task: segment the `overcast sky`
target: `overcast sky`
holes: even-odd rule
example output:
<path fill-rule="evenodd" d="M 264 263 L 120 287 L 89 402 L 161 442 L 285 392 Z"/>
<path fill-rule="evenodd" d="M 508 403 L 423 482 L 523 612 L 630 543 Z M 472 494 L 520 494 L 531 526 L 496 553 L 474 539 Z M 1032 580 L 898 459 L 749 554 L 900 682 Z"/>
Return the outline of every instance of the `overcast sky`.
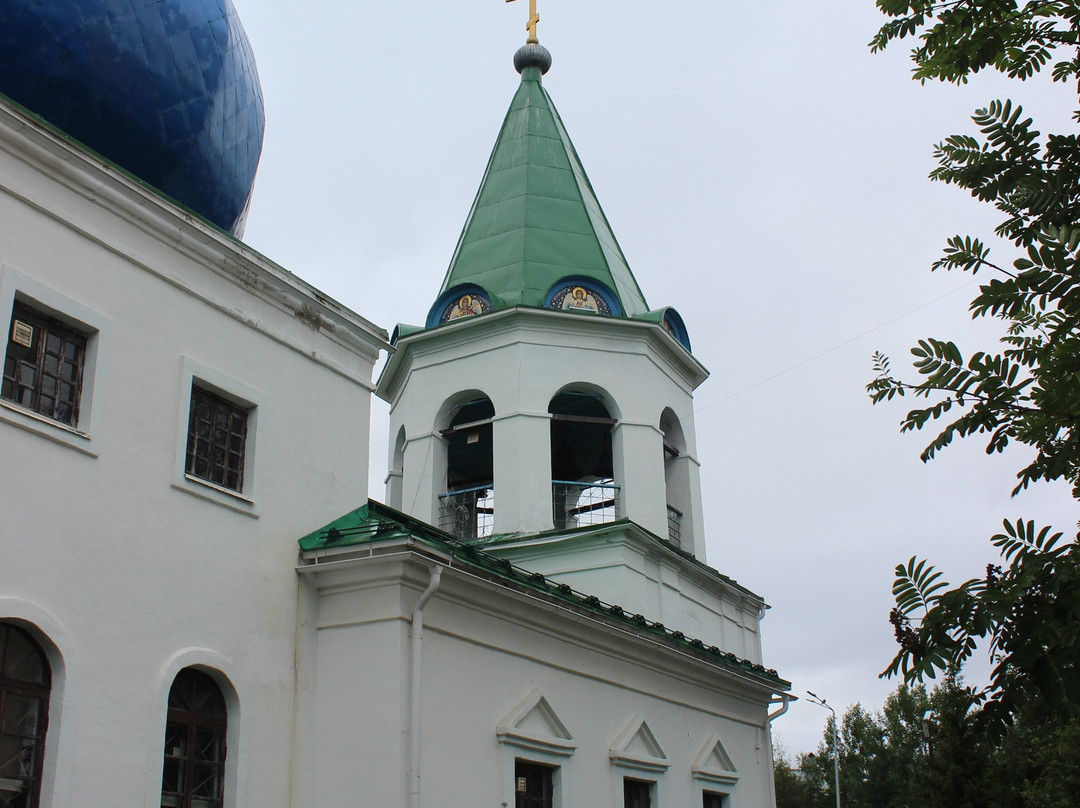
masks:
<path fill-rule="evenodd" d="M 1024 452 L 987 458 L 977 440 L 951 449 L 928 466 L 917 457 L 932 435 L 899 436 L 903 405 L 871 407 L 863 388 L 871 378 L 871 354 L 880 348 L 901 369 L 916 338 L 956 338 L 966 354 L 996 338 L 996 328 L 969 324 L 970 276 L 928 271 L 949 234 L 990 232 L 997 219 L 961 191 L 927 181 L 934 142 L 951 133 L 972 131 L 971 110 L 1011 94 L 1050 131 L 1066 129 L 1075 94 L 1045 78 L 1013 87 L 990 75 L 962 88 L 912 83 L 906 43 L 874 56 L 865 46 L 882 21 L 871 0 L 751 3 L 539 0 L 541 42 L 553 53 L 553 67 L 544 79 L 650 306 L 673 305 L 685 319 L 695 354 L 713 374 L 695 395 L 709 563 L 763 596 L 772 607 L 763 623 L 765 663 L 793 682 L 795 695 L 812 689 L 840 709 L 859 701 L 875 710 L 896 683 L 877 679 L 895 652 L 888 615 L 894 566 L 915 554 L 932 558 L 953 582 L 983 574 L 1001 518 L 1023 515 L 1068 529 L 1078 516 L 1066 489 L 1048 487 L 1008 499 Z M 234 0 L 253 45 L 265 95 L 267 136 L 244 241 L 389 332 L 397 322 L 422 324 L 438 290 L 518 79 L 510 60 L 523 39 L 528 0 L 373 2 Z M 814 749 L 826 712 L 802 701 L 773 727 L 790 753 Z M 387 435 L 385 406 L 376 400 L 372 429 L 372 496 L 382 499 Z"/>

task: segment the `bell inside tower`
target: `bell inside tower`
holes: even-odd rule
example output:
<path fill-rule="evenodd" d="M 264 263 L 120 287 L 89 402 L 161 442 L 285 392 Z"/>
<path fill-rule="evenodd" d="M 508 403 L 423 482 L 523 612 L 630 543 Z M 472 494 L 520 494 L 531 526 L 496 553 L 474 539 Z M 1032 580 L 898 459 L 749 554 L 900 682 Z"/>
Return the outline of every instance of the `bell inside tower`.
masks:
<path fill-rule="evenodd" d="M 494 408 L 490 400 L 485 397 L 467 402 L 459 406 L 448 427 L 441 432 L 447 443 L 447 481 L 446 492 L 440 496 L 440 527 L 462 540 L 477 539 L 491 534 L 494 517 L 493 442 L 492 419 L 494 415 Z"/>
<path fill-rule="evenodd" d="M 619 509 L 618 496 L 619 488 L 614 481 L 612 443 L 612 429 L 616 422 L 599 396 L 578 392 L 561 392 L 554 397 L 548 407 L 551 418 L 551 461 L 554 529 L 559 530 L 614 521 Z"/>

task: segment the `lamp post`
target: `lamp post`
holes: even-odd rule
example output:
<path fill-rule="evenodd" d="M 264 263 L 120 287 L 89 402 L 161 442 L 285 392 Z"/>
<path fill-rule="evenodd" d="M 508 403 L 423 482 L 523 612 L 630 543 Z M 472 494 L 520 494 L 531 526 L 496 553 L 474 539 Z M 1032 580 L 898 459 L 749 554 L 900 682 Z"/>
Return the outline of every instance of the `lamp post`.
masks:
<path fill-rule="evenodd" d="M 841 808 L 839 778 L 839 754 L 838 731 L 838 723 L 836 714 L 834 709 L 822 698 L 810 691 L 806 691 L 812 703 L 819 705 L 829 710 L 833 718 L 833 733 L 834 747 L 833 751 L 834 763 L 834 775 L 835 781 L 836 803 L 837 808 Z"/>
<path fill-rule="evenodd" d="M 928 759 L 932 762 L 932 742 L 933 714 L 931 710 L 925 710 L 922 720 L 922 731 Z"/>

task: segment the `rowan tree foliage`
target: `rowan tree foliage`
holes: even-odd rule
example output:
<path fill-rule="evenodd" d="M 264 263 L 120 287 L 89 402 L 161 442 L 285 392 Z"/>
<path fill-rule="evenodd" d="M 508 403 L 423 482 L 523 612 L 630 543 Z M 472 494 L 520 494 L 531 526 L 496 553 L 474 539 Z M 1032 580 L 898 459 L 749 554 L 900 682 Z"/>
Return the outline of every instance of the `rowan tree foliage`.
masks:
<path fill-rule="evenodd" d="M 874 354 L 875 379 L 866 387 L 874 404 L 908 396 L 926 401 L 908 412 L 901 424 L 901 432 L 931 428 L 938 432 L 921 454 L 928 461 L 958 438 L 977 436 L 986 441 L 986 453 L 1000 452 L 1013 443 L 1029 446 L 1035 455 L 1018 473 L 1014 494 L 1038 481 L 1066 480 L 1080 500 L 1080 142 L 1075 132 L 1043 134 L 1012 100 L 995 100 L 972 116 L 978 133 L 951 135 L 935 147 L 938 164 L 929 178 L 962 188 L 1003 215 L 994 233 L 1016 249 L 1010 261 L 997 260 L 980 237 L 955 235 L 932 269 L 960 270 L 985 278 L 970 308 L 973 317 L 999 320 L 1003 334 L 994 348 L 966 353 L 952 341 L 926 337 L 911 350 L 918 377 L 910 381 L 894 375 L 886 355 Z M 908 682 L 959 668 L 983 639 L 995 664 L 989 685 L 976 695 L 982 728 L 998 738 L 1027 701 L 1037 698 L 1051 709 L 1075 718 L 1080 710 L 1080 549 L 1075 541 L 1029 520 L 1005 521 L 1004 532 L 992 538 L 1002 563 L 988 565 L 984 575 L 951 588 L 931 566 L 914 558 L 896 569 L 896 606 L 891 615 L 900 649 L 884 675 L 902 674 Z M 913 78 L 961 83 L 980 69 L 992 69 L 1024 82 L 1047 68 L 1053 81 L 1080 81 L 1080 2 L 1004 0 L 877 0 L 877 7 L 889 18 L 869 45 L 876 52 L 898 39 L 912 38 Z"/>

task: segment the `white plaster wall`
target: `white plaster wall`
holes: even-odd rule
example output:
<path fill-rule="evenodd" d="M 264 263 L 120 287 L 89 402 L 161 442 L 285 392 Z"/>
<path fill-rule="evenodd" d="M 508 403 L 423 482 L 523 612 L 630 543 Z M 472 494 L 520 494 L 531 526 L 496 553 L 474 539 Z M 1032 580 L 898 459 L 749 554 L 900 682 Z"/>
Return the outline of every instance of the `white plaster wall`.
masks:
<path fill-rule="evenodd" d="M 80 437 L 6 407 L 0 415 L 0 618 L 17 617 L 55 646 L 56 697 L 51 704 L 44 808 L 84 808 L 156 805 L 159 798 L 166 695 L 177 670 L 191 664 L 215 669 L 230 699 L 229 805 L 289 805 L 297 593 L 295 540 L 366 498 L 370 371 L 379 346 L 377 329 L 347 339 L 315 318 L 300 320 L 279 302 L 286 295 L 310 295 L 298 280 L 280 294 L 266 284 L 287 273 L 44 133 L 4 129 L 0 139 L 0 317 L 7 328 L 13 294 L 48 294 L 62 312 L 68 301 L 92 313 L 106 336 L 95 370 L 91 433 Z M 258 407 L 251 503 L 192 484 L 176 484 L 177 453 L 183 450 L 187 408 L 185 378 L 195 365 L 238 394 L 254 392 Z M 55 165 L 18 151 L 26 134 L 37 138 Z M 232 281 L 222 267 L 253 266 L 248 286 Z"/>
<path fill-rule="evenodd" d="M 766 808 L 773 805 L 771 751 L 766 722 L 768 694 L 712 666 L 525 596 L 513 594 L 450 569 L 443 571 L 441 587 L 425 610 L 422 687 L 422 808 L 513 804 L 512 779 L 514 757 L 560 766 L 560 806 L 621 806 L 621 776 L 656 780 L 660 805 L 683 806 L 701 805 L 701 789 L 730 793 L 733 808 Z M 394 747 L 390 734 L 378 731 L 401 719 L 401 701 L 361 695 L 369 685 L 381 691 L 384 680 L 408 671 L 408 647 L 402 625 L 427 578 L 422 566 L 389 560 L 352 572 L 317 573 L 331 583 L 321 602 L 319 644 L 333 643 L 333 665 L 320 649 L 318 700 L 340 708 L 339 732 L 323 732 L 319 742 L 320 780 L 346 768 L 348 780 L 380 796 L 369 804 L 406 806 L 406 788 L 398 768 L 388 764 L 386 747 Z M 500 743 L 495 730 L 534 690 L 542 694 L 569 731 L 575 750 L 568 757 Z M 662 748 L 667 771 L 660 773 L 621 768 L 610 761 L 611 747 L 635 717 L 643 717 Z M 696 778 L 691 769 L 711 735 L 719 738 L 737 770 L 737 784 L 723 786 Z M 328 785 L 321 806 L 349 806 L 346 788 L 331 797 Z M 370 731 L 365 746 L 359 729 L 346 726 L 356 718 Z M 382 657 L 382 667 L 373 671 L 370 654 Z M 386 588 L 401 593 L 400 599 L 385 595 Z M 351 575 L 358 585 L 340 586 Z"/>
<path fill-rule="evenodd" d="M 568 584 L 579 592 L 596 595 L 606 602 L 619 605 L 630 614 L 638 613 L 673 630 L 681 630 L 688 638 L 697 639 L 755 663 L 762 663 L 759 627 L 764 605 L 761 600 L 722 583 L 678 556 L 657 546 L 656 541 L 633 536 L 628 529 L 594 536 L 585 535 L 557 536 L 488 546 L 488 551 L 517 565 L 542 574 L 554 581 Z"/>

